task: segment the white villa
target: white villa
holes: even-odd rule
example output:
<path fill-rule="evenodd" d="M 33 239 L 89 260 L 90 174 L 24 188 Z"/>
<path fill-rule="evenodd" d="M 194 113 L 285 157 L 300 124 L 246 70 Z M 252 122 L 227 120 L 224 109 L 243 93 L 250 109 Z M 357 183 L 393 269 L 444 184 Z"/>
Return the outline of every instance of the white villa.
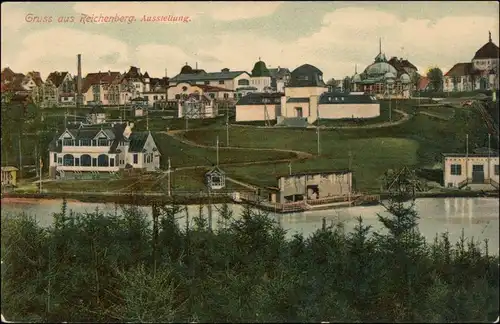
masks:
<path fill-rule="evenodd" d="M 67 129 L 56 136 L 49 146 L 49 173 L 52 178 L 66 179 L 71 178 L 84 178 L 102 174 L 113 174 L 122 169 L 142 169 L 146 171 L 154 171 L 159 169 L 161 155 L 150 132 L 132 132 L 133 124 L 116 124 L 111 127 L 105 128 L 88 127 L 75 129 Z"/>
<path fill-rule="evenodd" d="M 471 62 L 459 63 L 455 64 L 444 76 L 444 92 L 482 90 L 499 89 L 499 48 L 492 40 L 491 33 L 489 33 L 489 41 L 476 52 Z"/>

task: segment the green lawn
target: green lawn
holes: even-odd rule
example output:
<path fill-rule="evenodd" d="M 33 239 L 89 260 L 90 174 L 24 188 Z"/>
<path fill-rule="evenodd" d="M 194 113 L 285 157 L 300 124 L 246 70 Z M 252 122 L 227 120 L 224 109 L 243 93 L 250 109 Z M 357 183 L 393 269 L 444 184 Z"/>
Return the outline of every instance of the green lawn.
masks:
<path fill-rule="evenodd" d="M 351 150 L 351 168 L 355 173 L 357 187 L 366 190 L 375 190 L 379 188 L 378 179 L 387 168 L 397 169 L 403 165 L 416 165 L 419 144 L 414 140 L 391 138 L 374 138 L 372 139 L 360 139 L 336 141 L 324 146 L 322 156 L 312 159 L 292 162 L 292 172 L 336 170 L 349 168 L 349 146 Z M 272 164 L 240 167 L 229 167 L 223 168 L 231 177 L 257 185 L 268 186 L 276 186 L 276 176 L 289 173 L 288 163 L 270 163 Z M 378 149 L 373 150 L 374 146 Z"/>
<path fill-rule="evenodd" d="M 465 150 L 465 135 L 469 133 L 469 146 L 472 151 L 476 147 L 483 147 L 487 145 L 487 131 L 478 112 L 470 109 L 456 109 L 454 118 L 449 121 L 441 120 L 424 115 L 417 115 L 409 121 L 402 124 L 390 127 L 369 129 L 356 129 L 324 130 L 320 133 L 322 146 L 321 150 L 324 157 L 317 161 L 304 161 L 304 171 L 310 167 L 321 169 L 338 169 L 346 166 L 347 156 L 349 149 L 353 152 L 352 168 L 355 172 L 356 181 L 359 189 L 369 189 L 378 188 L 378 182 L 374 181 L 387 169 L 409 165 L 421 167 L 430 167 L 441 161 L 441 153 L 461 152 Z M 317 135 L 314 129 L 262 129 L 234 128 L 230 130 L 230 144 L 242 147 L 258 147 L 292 149 L 315 153 L 317 149 Z M 274 172 L 274 165 L 270 164 L 266 166 L 259 166 L 229 169 L 234 176 L 256 183 L 264 182 L 268 184 L 274 181 L 273 176 L 263 176 Z M 184 134 L 187 139 L 200 143 L 208 144 L 214 141 L 217 135 L 221 138 L 225 138 L 225 130 L 207 130 L 205 131 L 190 131 Z M 278 172 L 288 172 L 285 164 Z"/>
<path fill-rule="evenodd" d="M 185 144 L 166 134 L 156 133 L 153 135 L 162 155 L 161 160 L 161 165 L 162 169 L 167 169 L 168 165 L 169 156 L 171 160 L 171 167 L 176 168 L 190 166 L 211 166 L 216 164 L 217 158 L 216 149 L 195 147 Z M 219 150 L 219 165 L 233 163 L 259 161 L 267 160 L 292 159 L 297 156 L 293 153 L 281 152 L 245 150 L 238 150 L 224 149 L 222 146 Z M 207 145 L 217 145 L 215 140 Z"/>
<path fill-rule="evenodd" d="M 450 119 L 454 117 L 455 115 L 455 109 L 459 109 L 457 108 L 453 108 L 445 106 L 439 106 L 427 107 L 423 106 L 425 107 L 420 107 L 416 110 L 422 112 L 428 112 L 435 115 L 439 116 L 445 119 Z"/>
<path fill-rule="evenodd" d="M 44 189 L 52 192 L 71 191 L 104 192 L 116 192 L 129 193 L 141 191 L 144 192 L 167 192 L 168 184 L 168 178 L 166 174 L 158 174 L 146 174 L 139 177 L 133 177 L 107 181 L 99 180 L 63 180 L 48 182 L 43 185 Z M 171 174 L 171 189 L 180 193 L 205 190 L 204 177 L 209 168 L 201 168 L 194 170 L 184 170 L 176 171 Z M 247 190 L 249 189 L 230 182 L 226 182 L 226 189 L 231 190 Z"/>

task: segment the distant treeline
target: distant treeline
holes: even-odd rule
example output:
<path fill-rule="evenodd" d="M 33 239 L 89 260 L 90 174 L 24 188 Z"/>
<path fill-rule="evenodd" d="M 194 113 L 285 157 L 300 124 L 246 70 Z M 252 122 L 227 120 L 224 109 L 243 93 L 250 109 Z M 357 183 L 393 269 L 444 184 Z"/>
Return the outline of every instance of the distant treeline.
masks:
<path fill-rule="evenodd" d="M 69 213 L 64 202 L 61 212 L 54 215 L 54 226 L 42 229 L 32 218 L 21 215 L 2 218 L 2 314 L 10 321 L 77 322 L 311 322 L 492 322 L 498 317 L 499 287 L 499 258 L 488 254 L 487 242 L 477 242 L 464 238 L 453 246 L 445 233 L 428 244 L 417 229 L 418 217 L 412 205 L 392 199 L 386 207 L 391 216 L 377 216 L 387 230 L 384 235 L 373 232 L 361 219 L 353 232 L 346 232 L 341 223 L 323 227 L 307 238 L 298 235 L 286 240 L 284 230 L 262 212 L 246 207 L 239 217 L 234 218 L 228 206 L 222 206 L 220 225 L 216 231 L 209 229 L 205 214 L 189 215 L 183 206 L 153 206 L 154 223 L 151 227 L 147 216 L 135 208 L 126 208 L 109 215 L 99 212 L 80 214 Z M 180 216 L 187 217 L 191 226 L 180 228 L 176 220 Z"/>

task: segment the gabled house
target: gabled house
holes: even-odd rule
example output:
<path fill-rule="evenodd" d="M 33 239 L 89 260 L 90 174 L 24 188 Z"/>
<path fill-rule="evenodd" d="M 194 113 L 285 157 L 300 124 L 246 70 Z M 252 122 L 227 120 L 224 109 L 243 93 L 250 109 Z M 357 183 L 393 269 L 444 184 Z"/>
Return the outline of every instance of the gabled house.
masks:
<path fill-rule="evenodd" d="M 148 105 L 154 107 L 161 108 L 166 106 L 168 94 L 168 78 L 164 77 L 165 78 L 150 78 L 150 83 L 149 91 L 144 91 L 142 94 L 143 97 L 148 99 Z"/>
<path fill-rule="evenodd" d="M 215 104 L 215 100 L 210 98 L 206 95 L 202 94 L 190 94 L 187 98 L 178 101 L 178 118 L 192 118 L 196 119 L 205 118 L 215 118 L 217 115 L 217 105 Z"/>
<path fill-rule="evenodd" d="M 123 75 L 123 79 L 127 81 L 132 85 L 133 89 L 132 94 L 132 98 L 135 98 L 141 96 L 141 93 L 150 91 L 149 76 L 147 72 L 143 74 L 141 73 L 140 68 L 135 67 L 131 66 L 128 72 Z"/>
<path fill-rule="evenodd" d="M 121 74 L 118 72 L 113 72 L 109 71 L 107 72 L 89 73 L 83 81 L 82 92 L 84 99 L 84 104 L 88 104 L 90 102 L 103 105 L 112 105 L 117 101 L 119 94 L 118 94 L 112 90 L 114 85 L 120 80 Z"/>
<path fill-rule="evenodd" d="M 35 103 L 40 103 L 42 102 L 43 94 L 43 81 L 39 72 L 33 71 L 26 73 L 21 85 L 24 89 L 30 93 Z"/>
<path fill-rule="evenodd" d="M 47 107 L 56 105 L 71 106 L 76 105 L 76 84 L 73 78 L 69 72 L 62 72 L 56 71 L 49 74 L 44 85 L 44 92 L 43 105 Z"/>
<path fill-rule="evenodd" d="M 151 132 L 132 132 L 133 124 L 116 124 L 109 128 L 86 127 L 75 129 L 66 129 L 55 136 L 49 147 L 49 173 L 52 178 L 66 179 L 81 178 L 93 178 L 116 173 L 120 170 L 133 168 L 148 171 L 158 170 L 160 166 L 160 153 Z"/>

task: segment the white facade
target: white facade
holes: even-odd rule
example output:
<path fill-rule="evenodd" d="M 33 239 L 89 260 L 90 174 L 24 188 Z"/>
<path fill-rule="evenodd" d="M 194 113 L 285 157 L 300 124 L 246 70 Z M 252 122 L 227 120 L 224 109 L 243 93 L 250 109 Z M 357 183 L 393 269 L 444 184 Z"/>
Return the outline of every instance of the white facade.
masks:
<path fill-rule="evenodd" d="M 280 105 L 270 104 L 265 105 L 236 105 L 236 117 L 235 121 L 237 122 L 250 121 L 254 121 L 275 120 L 280 112 Z"/>
<path fill-rule="evenodd" d="M 457 188 L 469 183 L 490 183 L 495 184 L 498 189 L 499 173 L 499 157 L 497 156 L 488 157 L 487 155 L 471 155 L 467 157 L 464 155 L 452 155 L 444 157 L 444 186 Z"/>
<path fill-rule="evenodd" d="M 113 153 L 109 153 L 111 146 L 114 142 L 105 131 L 101 131 L 92 139 L 76 140 L 70 132 L 66 131 L 59 137 L 57 145 L 61 146 L 61 152 L 50 151 L 49 165 L 52 170 L 58 171 L 64 173 L 65 171 L 76 172 L 108 172 L 113 173 L 125 168 L 128 164 L 135 168 L 145 169 L 147 171 L 153 171 L 159 169 L 160 165 L 160 154 L 151 133 L 149 133 L 141 152 L 130 152 L 130 143 L 126 140 L 121 141 Z M 128 128 L 128 132 L 131 132 L 131 128 Z"/>
<path fill-rule="evenodd" d="M 318 106 L 319 118 L 332 119 L 359 118 L 372 118 L 380 116 L 380 103 L 374 103 L 372 104 L 321 104 Z"/>
<path fill-rule="evenodd" d="M 260 77 L 251 77 L 250 80 L 250 86 L 257 88 L 256 92 L 270 92 L 271 84 L 271 77 L 267 76 L 264 76 Z"/>

